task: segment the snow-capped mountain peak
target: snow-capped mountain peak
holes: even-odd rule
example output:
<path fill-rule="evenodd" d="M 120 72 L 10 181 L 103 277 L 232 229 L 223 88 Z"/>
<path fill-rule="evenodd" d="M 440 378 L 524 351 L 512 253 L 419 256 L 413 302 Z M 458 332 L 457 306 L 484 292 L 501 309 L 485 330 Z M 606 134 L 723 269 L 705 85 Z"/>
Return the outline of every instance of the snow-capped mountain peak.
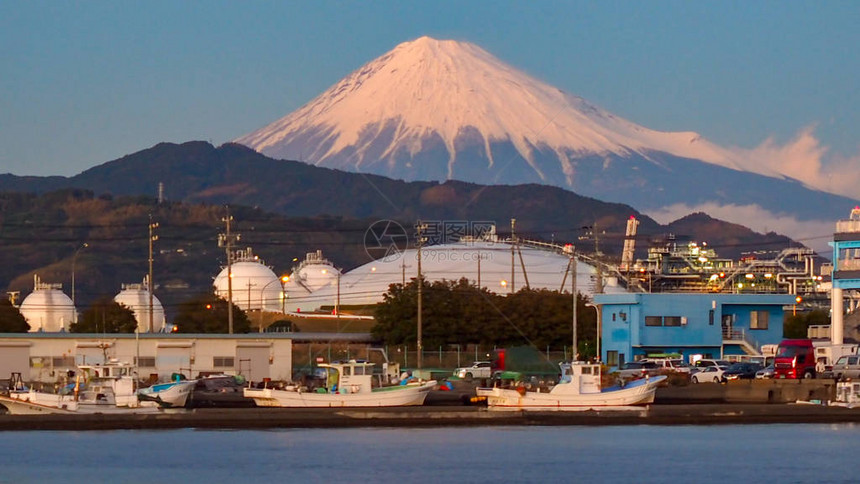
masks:
<path fill-rule="evenodd" d="M 479 153 L 484 167 L 492 171 L 501 152 L 509 159 L 507 151 L 496 149 L 497 143 L 509 143 L 541 182 L 548 182 L 549 172 L 560 168 L 569 185 L 576 173 L 573 159 L 591 155 L 625 157 L 635 154 L 648 158 L 652 152 L 662 152 L 685 158 L 692 158 L 734 169 L 742 169 L 735 154 L 703 139 L 694 132 L 662 132 L 651 130 L 616 116 L 576 96 L 564 92 L 502 62 L 481 48 L 471 43 L 423 37 L 401 44 L 382 56 L 366 64 L 293 113 L 236 141 L 270 156 L 302 160 L 319 165 L 397 175 L 401 164 L 411 171 L 437 173 L 430 178 L 458 178 L 458 159 L 467 147 L 472 158 Z M 553 153 L 561 166 L 548 167 L 536 158 L 537 153 Z M 416 159 L 420 153 L 435 148 L 436 160 Z M 445 170 L 426 170 L 425 163 L 445 163 Z"/>

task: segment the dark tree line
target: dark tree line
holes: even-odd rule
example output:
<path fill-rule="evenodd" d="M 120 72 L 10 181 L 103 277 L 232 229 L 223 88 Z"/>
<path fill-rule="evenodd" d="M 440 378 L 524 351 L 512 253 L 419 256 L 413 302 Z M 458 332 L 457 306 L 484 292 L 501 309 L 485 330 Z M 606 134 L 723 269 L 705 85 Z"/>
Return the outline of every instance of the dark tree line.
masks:
<path fill-rule="evenodd" d="M 806 312 L 799 312 L 795 314 L 786 316 L 783 329 L 784 338 L 807 338 L 808 333 L 807 330 L 810 325 L 830 325 L 830 317 L 828 311 L 819 309 Z"/>
<path fill-rule="evenodd" d="M 5 300 L 0 300 L 0 332 L 12 333 L 27 332 L 30 330 L 30 326 L 17 307 L 13 306 L 9 300 L 3 299 Z"/>
<path fill-rule="evenodd" d="M 229 326 L 228 315 L 228 301 L 213 294 L 204 294 L 180 304 L 178 313 L 174 320 L 178 333 L 228 333 Z M 233 333 L 248 333 L 250 329 L 250 323 L 246 313 L 233 304 Z"/>
<path fill-rule="evenodd" d="M 539 348 L 549 347 L 559 349 L 572 344 L 572 297 L 570 293 L 546 290 L 521 290 L 512 295 L 502 296 L 477 287 L 464 278 L 457 281 L 424 282 L 422 293 L 422 326 L 423 344 L 425 348 L 458 344 L 463 345 L 472 344 L 506 346 L 530 345 Z M 417 337 L 417 283 L 414 279 L 405 285 L 393 283 L 375 311 L 376 323 L 372 335 L 387 344 L 415 344 Z M 577 296 L 577 333 L 580 353 L 584 355 L 586 347 L 594 349 L 596 330 L 596 313 L 593 308 L 586 306 L 587 300 L 581 295 Z"/>
<path fill-rule="evenodd" d="M 81 314 L 77 322 L 71 324 L 69 332 L 80 333 L 133 333 L 138 325 L 133 311 L 127 307 L 116 302 L 111 297 L 102 297 L 97 300 Z"/>

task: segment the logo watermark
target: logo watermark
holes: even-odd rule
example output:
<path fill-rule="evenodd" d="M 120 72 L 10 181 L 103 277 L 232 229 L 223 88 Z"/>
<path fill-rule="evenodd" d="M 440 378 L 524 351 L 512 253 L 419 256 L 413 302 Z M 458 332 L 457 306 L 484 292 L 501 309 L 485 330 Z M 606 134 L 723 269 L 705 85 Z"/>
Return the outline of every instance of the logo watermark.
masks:
<path fill-rule="evenodd" d="M 365 251 L 370 258 L 375 260 L 392 261 L 398 259 L 404 251 L 408 248 L 409 238 L 406 230 L 397 222 L 390 220 L 380 220 L 375 222 L 366 230 L 364 240 Z"/>
<path fill-rule="evenodd" d="M 425 221 L 421 220 L 421 235 L 424 239 L 424 245 L 428 246 L 458 242 L 469 236 L 475 240 L 494 241 L 496 223 L 492 221 L 443 220 L 431 220 Z M 418 225 L 414 225 L 415 235 L 418 238 Z"/>
<path fill-rule="evenodd" d="M 410 237 L 413 243 L 421 238 L 423 242 L 422 259 L 427 260 L 462 262 L 485 260 L 491 257 L 486 253 L 482 255 L 474 249 L 454 250 L 437 250 L 434 246 L 456 243 L 468 240 L 491 244 L 496 242 L 494 221 L 440 220 L 424 220 L 413 226 L 411 236 L 401 224 L 392 220 L 380 220 L 373 223 L 365 232 L 364 243 L 365 251 L 371 259 L 389 262 L 396 260 L 409 248 Z"/>

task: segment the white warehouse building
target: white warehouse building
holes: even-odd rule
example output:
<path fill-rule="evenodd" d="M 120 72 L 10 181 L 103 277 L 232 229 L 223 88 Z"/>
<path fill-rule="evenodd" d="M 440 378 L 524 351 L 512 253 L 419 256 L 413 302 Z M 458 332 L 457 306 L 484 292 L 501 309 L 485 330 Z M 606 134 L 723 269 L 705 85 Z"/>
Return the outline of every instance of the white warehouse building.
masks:
<path fill-rule="evenodd" d="M 276 380 L 290 380 L 292 376 L 292 336 L 285 334 L 247 334 L 237 335 L 215 334 L 174 334 L 152 333 L 132 334 L 6 333 L 0 335 L 0 374 L 7 375 L 19 371 L 25 381 L 57 382 L 80 365 L 86 364 L 97 365 L 112 360 L 134 364 L 138 362 L 138 375 L 142 380 L 154 376 L 162 381 L 168 380 L 173 373 L 181 373 L 192 379 L 200 373 L 213 373 L 240 374 L 250 381 L 260 382 L 265 378 Z"/>

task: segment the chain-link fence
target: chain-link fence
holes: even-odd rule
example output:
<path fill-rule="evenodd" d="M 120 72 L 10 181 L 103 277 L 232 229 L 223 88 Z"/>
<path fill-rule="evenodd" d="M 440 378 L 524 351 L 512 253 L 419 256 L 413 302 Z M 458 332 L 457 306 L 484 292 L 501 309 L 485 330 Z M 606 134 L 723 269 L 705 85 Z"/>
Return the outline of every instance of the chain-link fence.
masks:
<path fill-rule="evenodd" d="M 386 361 L 393 363 L 399 363 L 402 369 L 412 369 L 417 367 L 417 351 L 415 345 L 377 346 L 362 344 L 330 343 L 294 343 L 293 348 L 293 367 L 295 371 L 311 368 L 318 363 L 354 359 L 366 360 L 380 365 Z M 492 361 L 496 348 L 491 346 L 469 345 L 458 346 L 454 345 L 434 348 L 424 348 L 422 368 L 454 371 L 458 367 L 469 366 L 476 361 Z M 548 348 L 539 349 L 540 354 L 552 363 L 571 360 L 570 347 Z"/>

